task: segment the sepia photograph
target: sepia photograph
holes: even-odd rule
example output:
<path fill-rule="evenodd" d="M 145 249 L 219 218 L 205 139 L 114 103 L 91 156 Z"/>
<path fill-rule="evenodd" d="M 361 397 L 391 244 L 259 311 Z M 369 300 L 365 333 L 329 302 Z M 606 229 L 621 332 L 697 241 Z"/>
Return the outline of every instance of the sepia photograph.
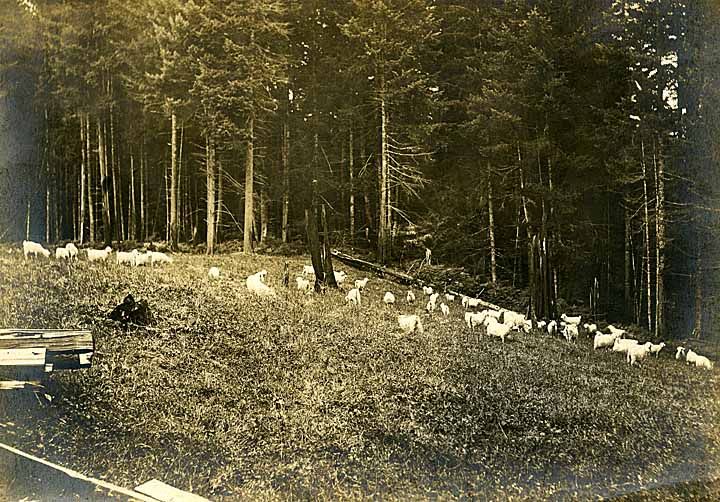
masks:
<path fill-rule="evenodd" d="M 0 502 L 454 501 L 720 501 L 720 287 L 720 116 L 720 0 L 0 0 Z"/>

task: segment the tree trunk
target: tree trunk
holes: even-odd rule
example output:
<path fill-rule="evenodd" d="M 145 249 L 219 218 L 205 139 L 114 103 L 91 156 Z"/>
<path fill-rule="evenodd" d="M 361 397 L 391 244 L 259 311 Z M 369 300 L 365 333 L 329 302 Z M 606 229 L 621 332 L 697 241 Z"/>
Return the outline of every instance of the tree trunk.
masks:
<path fill-rule="evenodd" d="M 42 160 L 42 167 L 45 174 L 45 217 L 45 243 L 51 243 L 52 227 L 52 211 L 51 190 L 54 179 L 50 164 L 49 139 L 49 133 L 48 112 L 46 107 L 44 113 L 44 144 Z"/>
<path fill-rule="evenodd" d="M 493 200 L 490 167 L 488 164 L 488 176 L 487 180 L 488 198 L 488 229 L 490 245 L 491 278 L 491 283 L 496 284 L 497 282 L 496 259 L 495 233 L 494 224 L 494 219 Z"/>
<path fill-rule="evenodd" d="M 321 207 L 321 219 L 323 230 L 322 246 L 323 260 L 323 268 L 325 275 L 325 281 L 327 285 L 334 288 L 339 287 L 335 279 L 331 253 L 330 240 L 330 235 L 327 222 L 325 203 Z"/>
<path fill-rule="evenodd" d="M 281 147 L 282 157 L 282 185 L 283 189 L 282 202 L 282 241 L 287 243 L 289 238 L 288 231 L 290 195 L 290 183 L 289 160 L 290 139 L 289 116 L 289 110 L 286 110 L 283 126 L 282 149 Z M 288 106 L 289 109 L 289 101 Z"/>
<path fill-rule="evenodd" d="M 107 161 L 105 145 L 105 139 L 103 129 L 102 120 L 98 120 L 97 124 L 98 146 L 98 150 L 100 169 L 100 176 L 102 199 L 103 236 L 104 246 L 110 246 L 112 242 L 112 237 L 110 205 L 110 185 L 111 181 L 108 175 Z"/>
<path fill-rule="evenodd" d="M 644 140 L 641 140 L 641 146 L 642 156 L 641 163 L 643 178 L 643 193 L 645 233 L 645 256 L 646 276 L 647 298 L 647 314 L 648 330 L 653 331 L 652 320 L 651 273 L 650 252 L 650 239 L 649 234 L 650 228 L 649 211 L 648 207 L 649 203 L 647 183 L 647 172 L 645 160 Z"/>
<path fill-rule="evenodd" d="M 116 237 L 119 242 L 123 240 L 125 233 L 124 217 L 122 207 L 122 190 L 120 169 L 119 162 L 119 157 L 116 153 L 116 147 L 114 129 L 114 115 L 113 111 L 114 107 L 111 103 L 110 110 L 110 167 L 112 171 L 112 177 L 114 204 L 113 219 L 116 229 Z"/>
<path fill-rule="evenodd" d="M 316 217 L 314 209 L 310 208 L 305 210 L 305 224 L 312 264 L 315 272 L 315 279 L 316 277 L 314 288 L 317 293 L 321 292 L 325 279 L 323 264 L 321 254 L 321 247 L 317 228 Z"/>
<path fill-rule="evenodd" d="M 87 185 L 88 207 L 89 231 L 89 241 L 94 242 L 96 237 L 95 234 L 95 205 L 94 192 L 95 184 L 94 182 L 95 178 L 93 174 L 93 164 L 91 160 L 91 145 L 90 122 L 90 117 L 89 113 L 85 113 L 85 126 L 86 130 L 85 135 L 86 143 L 87 165 Z"/>
<path fill-rule="evenodd" d="M 379 176 L 379 214 L 378 237 L 378 263 L 385 264 L 389 257 L 388 242 L 389 214 L 388 199 L 389 201 L 388 178 L 388 162 L 387 113 L 384 93 L 381 90 L 380 99 L 381 125 L 381 147 L 378 178 Z"/>
<path fill-rule="evenodd" d="M 79 206 L 80 204 L 78 231 L 79 229 L 79 243 L 83 244 L 85 240 L 84 225 L 85 219 L 86 193 L 86 173 L 88 164 L 88 154 L 85 143 L 85 135 L 84 114 L 79 113 L 80 123 L 81 153 L 80 187 L 79 190 Z"/>
<path fill-rule="evenodd" d="M 661 143 L 657 152 L 654 144 L 653 156 L 656 184 L 656 195 L 655 199 L 656 207 L 656 214 L 655 218 L 656 228 L 656 288 L 655 303 L 656 307 L 655 326 L 655 335 L 658 339 L 663 336 L 665 327 L 664 316 L 664 294 L 665 244 L 664 175 L 664 161 Z"/>
<path fill-rule="evenodd" d="M 215 227 L 216 225 L 215 234 L 216 241 L 220 241 L 220 236 L 222 232 L 222 216 L 224 200 L 224 169 L 220 160 L 216 160 L 217 168 L 217 199 L 216 210 Z"/>
<path fill-rule="evenodd" d="M 170 234 L 170 249 L 177 252 L 178 246 L 178 182 L 177 134 L 177 115 L 173 109 L 171 112 L 171 158 L 170 191 L 170 216 L 169 220 Z"/>
<path fill-rule="evenodd" d="M 206 138 L 206 182 L 207 218 L 206 241 L 206 254 L 210 255 L 214 255 L 215 233 L 215 150 L 214 139 Z"/>
<path fill-rule="evenodd" d="M 254 140 L 254 116 L 251 115 L 248 122 L 248 136 L 246 145 L 245 174 L 245 189 L 243 251 L 245 253 L 252 253 L 253 249 L 252 235 L 254 215 L 253 208 L 253 199 L 254 189 L 253 185 L 254 175 L 254 160 L 253 156 Z"/>
<path fill-rule="evenodd" d="M 703 322 L 703 289 L 702 252 L 702 246 L 700 243 L 700 239 L 698 239 L 698 247 L 697 245 L 698 252 L 694 277 L 695 281 L 695 325 L 693 331 L 694 338 L 702 338 Z"/>
<path fill-rule="evenodd" d="M 355 184 L 354 167 L 353 130 L 352 124 L 349 129 L 348 153 L 349 169 L 348 167 L 349 179 L 349 214 L 350 240 L 351 244 L 354 243 L 355 233 L 355 197 L 354 193 L 355 189 L 354 182 Z"/>
<path fill-rule="evenodd" d="M 267 238 L 268 234 L 268 221 L 269 217 L 268 210 L 268 199 L 266 191 L 264 184 L 261 189 L 260 196 L 260 242 L 265 242 Z"/>
<path fill-rule="evenodd" d="M 131 149 L 130 158 L 130 197 L 129 204 L 128 227 L 129 238 L 133 240 L 137 240 L 137 225 L 136 227 L 137 217 L 136 197 L 135 188 L 135 170 L 134 157 Z"/>
<path fill-rule="evenodd" d="M 624 220 L 625 227 L 624 240 L 624 309 L 626 319 L 630 319 L 632 311 L 632 264 L 631 231 L 631 216 L 629 208 L 626 201 L 624 212 L 625 217 Z"/>
<path fill-rule="evenodd" d="M 25 227 L 25 240 L 30 240 L 30 226 L 31 222 L 30 218 L 31 212 L 31 201 L 28 197 L 26 210 Z"/>
<path fill-rule="evenodd" d="M 145 167 L 146 163 L 145 159 L 144 138 L 141 144 L 140 159 L 139 157 L 140 167 L 139 175 L 140 185 L 140 232 L 141 240 L 145 241 L 147 238 L 146 211 L 145 204 Z"/>
<path fill-rule="evenodd" d="M 374 222 L 373 213 L 370 202 L 369 192 L 371 184 L 366 181 L 362 184 L 364 185 L 363 194 L 365 224 L 365 233 L 366 239 L 369 243 L 369 236 L 370 232 L 374 227 Z M 365 169 L 367 165 L 365 140 L 364 136 L 361 141 L 360 150 L 360 157 L 363 164 L 363 171 L 365 172 L 365 176 L 369 176 L 367 169 Z"/>

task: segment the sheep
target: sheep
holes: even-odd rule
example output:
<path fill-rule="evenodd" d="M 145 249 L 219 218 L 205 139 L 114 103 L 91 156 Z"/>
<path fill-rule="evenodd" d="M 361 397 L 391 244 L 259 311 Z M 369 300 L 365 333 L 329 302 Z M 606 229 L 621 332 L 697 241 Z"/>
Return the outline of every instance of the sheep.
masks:
<path fill-rule="evenodd" d="M 551 320 L 547 325 L 547 330 L 548 334 L 552 336 L 556 334 L 557 334 L 557 323 L 555 320 Z"/>
<path fill-rule="evenodd" d="M 152 267 L 156 263 L 172 263 L 173 259 L 169 256 L 164 253 L 160 252 L 153 251 L 149 251 L 148 254 L 150 254 L 150 263 Z"/>
<path fill-rule="evenodd" d="M 49 259 L 51 253 L 40 244 L 30 241 L 23 240 L 23 252 L 25 260 L 31 254 L 35 256 L 42 255 Z"/>
<path fill-rule="evenodd" d="M 607 347 L 613 347 L 614 344 L 619 335 L 613 334 L 604 334 L 599 332 L 595 334 L 594 341 L 594 350 Z"/>
<path fill-rule="evenodd" d="M 650 353 L 655 354 L 656 358 L 659 356 L 659 352 L 667 345 L 663 342 L 662 342 L 658 344 L 652 344 L 650 348 Z"/>
<path fill-rule="evenodd" d="M 367 277 L 361 280 L 355 280 L 354 285 L 356 289 L 362 290 L 366 287 L 369 280 Z"/>
<path fill-rule="evenodd" d="M 712 370 L 714 366 L 714 363 L 704 356 L 697 355 L 695 359 L 695 363 L 696 367 L 698 367 L 703 368 L 708 370 Z"/>
<path fill-rule="evenodd" d="M 453 302 L 455 299 L 455 295 L 448 293 L 445 294 L 445 299 L 449 302 Z"/>
<path fill-rule="evenodd" d="M 444 316 L 448 316 L 449 314 L 449 307 L 445 303 L 441 303 L 440 305 L 440 309 L 441 311 Z"/>
<path fill-rule="evenodd" d="M 426 295 L 432 295 L 433 293 L 433 288 L 431 287 L 423 286 L 423 293 Z"/>
<path fill-rule="evenodd" d="M 607 328 L 612 334 L 618 334 L 621 338 L 626 332 L 626 330 L 621 329 L 617 328 L 612 325 L 608 325 Z"/>
<path fill-rule="evenodd" d="M 486 327 L 486 333 L 491 336 L 495 336 L 500 337 L 503 343 L 505 342 L 505 338 L 509 333 L 511 328 L 506 324 L 497 322 L 494 318 L 489 318 L 490 320 Z"/>
<path fill-rule="evenodd" d="M 126 252 L 118 251 L 116 255 L 116 264 L 122 264 L 126 263 L 133 266 L 135 265 L 135 259 L 137 254 L 137 250 L 135 253 L 131 252 Z"/>
<path fill-rule="evenodd" d="M 587 323 L 583 324 L 583 327 L 589 336 L 594 334 L 597 330 L 597 324 L 590 324 Z"/>
<path fill-rule="evenodd" d="M 503 323 L 507 325 L 512 329 L 523 329 L 526 319 L 524 315 L 515 312 L 509 311 L 503 311 Z M 490 310 L 487 314 L 489 315 Z"/>
<path fill-rule="evenodd" d="M 533 321 L 529 319 L 524 321 L 522 329 L 525 333 L 529 333 L 532 331 L 533 327 Z"/>
<path fill-rule="evenodd" d="M 462 304 L 463 308 L 467 308 L 468 307 L 468 303 L 469 297 L 465 295 L 462 295 L 461 298 L 461 306 Z"/>
<path fill-rule="evenodd" d="M 302 277 L 298 276 L 297 278 L 296 276 L 297 289 L 300 290 L 304 291 L 308 293 L 311 292 L 313 286 L 310 282 L 309 280 L 305 279 Z"/>
<path fill-rule="evenodd" d="M 395 297 L 393 293 L 389 291 L 385 293 L 383 300 L 383 302 L 389 305 L 390 304 L 394 304 L 395 302 Z"/>
<path fill-rule="evenodd" d="M 675 358 L 676 360 L 680 360 L 684 355 L 685 348 L 681 346 L 677 346 Z"/>
<path fill-rule="evenodd" d="M 436 304 L 439 297 L 439 293 L 434 293 L 430 295 L 430 301 L 435 304 Z"/>
<path fill-rule="evenodd" d="M 436 307 L 436 305 L 434 302 L 430 301 L 428 301 L 425 308 L 426 312 L 429 314 L 435 311 Z"/>
<path fill-rule="evenodd" d="M 335 280 L 338 286 L 342 285 L 342 284 L 346 279 L 347 278 L 347 274 L 343 271 L 335 271 L 334 274 Z"/>
<path fill-rule="evenodd" d="M 113 250 L 109 246 L 104 249 L 100 250 L 90 249 L 86 249 L 88 261 L 105 261 Z"/>
<path fill-rule="evenodd" d="M 647 342 L 641 345 L 637 344 L 631 344 L 627 350 L 626 361 L 631 365 L 637 362 L 646 357 L 650 350 L 653 344 L 651 342 Z"/>
<path fill-rule="evenodd" d="M 254 293 L 259 295 L 266 296 L 274 296 L 275 293 L 273 289 L 267 286 L 264 282 L 267 272 L 265 269 L 255 274 L 248 276 L 246 280 L 246 285 L 249 290 Z"/>
<path fill-rule="evenodd" d="M 422 323 L 420 317 L 416 315 L 398 315 L 398 323 L 402 331 L 406 335 L 416 332 L 421 334 L 424 332 Z"/>
<path fill-rule="evenodd" d="M 411 304 L 415 302 L 416 298 L 414 293 L 412 290 L 408 290 L 406 297 L 406 300 L 408 304 Z"/>
<path fill-rule="evenodd" d="M 546 326 L 547 325 L 546 321 L 545 321 L 542 320 L 537 322 L 537 327 L 539 330 L 543 330 Z"/>
<path fill-rule="evenodd" d="M 68 250 L 64 247 L 57 247 L 56 250 L 55 255 L 56 259 L 64 259 L 69 260 L 70 258 L 70 254 Z"/>
<path fill-rule="evenodd" d="M 469 329 L 474 330 L 475 327 L 481 325 L 485 321 L 486 317 L 482 312 L 478 313 L 466 312 L 464 318 L 465 322 Z"/>
<path fill-rule="evenodd" d="M 578 326 L 575 324 L 565 324 L 563 331 L 563 335 L 568 342 L 572 341 L 573 338 L 577 340 L 578 336 Z"/>
<path fill-rule="evenodd" d="M 152 252 L 149 251 L 145 253 L 141 253 L 136 250 L 133 251 L 134 257 L 134 261 L 133 265 L 137 267 L 138 266 L 145 266 L 148 264 L 152 264 Z"/>
<path fill-rule="evenodd" d="M 466 304 L 466 308 L 475 308 L 479 307 L 481 303 L 481 299 L 472 298 L 468 298 Z"/>
<path fill-rule="evenodd" d="M 582 316 L 570 317 L 569 318 L 566 314 L 562 314 L 561 316 L 561 320 L 565 322 L 567 324 L 575 325 L 579 325 L 581 321 Z"/>
<path fill-rule="evenodd" d="M 308 275 L 314 275 L 314 269 L 312 265 L 303 265 L 303 269 L 302 274 L 303 276 Z"/>
<path fill-rule="evenodd" d="M 213 266 L 209 269 L 208 276 L 212 279 L 216 279 L 220 277 L 220 271 L 218 267 Z"/>
<path fill-rule="evenodd" d="M 361 306 L 361 299 L 360 290 L 357 288 L 352 288 L 348 293 L 345 298 L 346 302 L 351 302 L 357 306 Z"/>
<path fill-rule="evenodd" d="M 630 346 L 638 344 L 638 340 L 632 339 L 627 339 L 617 338 L 614 343 L 612 350 L 614 352 L 628 353 L 626 352 Z"/>
<path fill-rule="evenodd" d="M 71 242 L 66 244 L 65 248 L 67 249 L 71 259 L 77 259 L 78 257 L 78 252 L 79 254 L 78 248 L 74 245 L 75 244 Z"/>
<path fill-rule="evenodd" d="M 688 349 L 685 354 L 685 357 L 687 364 L 694 364 L 698 356 L 699 355 L 692 350 L 693 349 Z"/>

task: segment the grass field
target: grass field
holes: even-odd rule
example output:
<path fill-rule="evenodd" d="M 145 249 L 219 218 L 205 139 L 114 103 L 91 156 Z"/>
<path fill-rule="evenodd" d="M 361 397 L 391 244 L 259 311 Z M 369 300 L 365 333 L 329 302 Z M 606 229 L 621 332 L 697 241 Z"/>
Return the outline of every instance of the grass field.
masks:
<path fill-rule="evenodd" d="M 422 312 L 423 305 L 386 307 L 381 301 L 384 290 L 394 290 L 400 301 L 404 287 L 372 277 L 359 311 L 344 303 L 344 291 L 308 296 L 279 285 L 285 258 L 231 254 L 212 257 L 178 254 L 172 264 L 150 270 L 81 261 L 76 264 L 37 260 L 28 262 L 0 247 L 0 327 L 89 328 L 95 333 L 97 353 L 91 369 L 53 374 L 49 392 L 55 397 L 50 405 L 0 410 L 0 440 L 86 473 L 131 487 L 154 477 L 215 500 L 256 499 L 398 499 L 475 497 L 493 499 L 584 499 L 622 495 L 643 498 L 657 497 L 657 491 L 641 491 L 692 480 L 720 478 L 720 408 L 718 371 L 701 371 L 674 360 L 672 348 L 632 369 L 618 353 L 594 352 L 588 338 L 574 344 L 541 335 L 514 335 L 505 343 L 487 337 L 477 340 L 464 328 L 460 303 L 452 305 L 450 318 L 424 317 L 425 334 L 402 336 L 397 328 L 397 313 Z M 107 319 L 107 313 L 129 293 L 148 301 L 156 322 L 148 327 L 124 327 Z M 244 278 L 262 268 L 269 270 L 268 283 L 278 289 L 277 298 L 256 298 L 245 289 Z M 308 258 L 290 257 L 291 281 Z M 214 264 L 222 269 L 221 280 L 209 281 L 206 270 Z M 711 497 L 702 481 L 691 492 Z M 338 264 L 353 280 L 365 275 Z M 666 498 L 685 496 L 670 489 Z"/>

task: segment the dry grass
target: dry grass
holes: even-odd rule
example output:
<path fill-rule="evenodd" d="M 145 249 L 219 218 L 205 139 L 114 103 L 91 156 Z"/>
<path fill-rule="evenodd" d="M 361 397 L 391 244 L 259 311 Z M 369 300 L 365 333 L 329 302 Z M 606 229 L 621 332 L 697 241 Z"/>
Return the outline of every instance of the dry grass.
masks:
<path fill-rule="evenodd" d="M 308 296 L 280 287 L 274 299 L 254 298 L 244 287 L 244 277 L 266 267 L 271 285 L 279 286 L 284 258 L 235 254 L 212 257 L 179 254 L 172 265 L 153 269 L 133 269 L 86 262 L 70 265 L 53 261 L 23 262 L 21 254 L 0 251 L 0 327 L 92 328 L 99 351 L 90 370 L 52 374 L 54 401 L 48 408 L 8 409 L 0 438 L 80 470 L 130 487 L 154 477 L 214 499 L 382 499 L 487 497 L 497 499 L 585 498 L 616 495 L 662 484 L 720 475 L 718 372 L 698 371 L 672 359 L 675 350 L 664 350 L 659 359 L 647 359 L 641 368 L 629 368 L 618 354 L 594 352 L 584 338 L 577 345 L 539 335 L 515 335 L 506 343 L 485 337 L 478 342 L 464 328 L 460 304 L 453 305 L 450 318 L 424 317 L 425 335 L 401 336 L 396 323 L 396 313 L 422 313 L 423 305 L 386 307 L 381 300 L 385 290 L 404 291 L 400 286 L 372 277 L 359 310 L 343 302 L 344 292 L 331 291 L 322 296 Z M 157 321 L 153 326 L 122 328 L 105 316 L 128 293 L 148 301 Z M 221 280 L 209 281 L 206 272 L 212 264 L 221 267 Z M 291 270 L 299 274 L 304 258 L 290 258 Z M 365 275 L 350 270 L 349 284 Z"/>

